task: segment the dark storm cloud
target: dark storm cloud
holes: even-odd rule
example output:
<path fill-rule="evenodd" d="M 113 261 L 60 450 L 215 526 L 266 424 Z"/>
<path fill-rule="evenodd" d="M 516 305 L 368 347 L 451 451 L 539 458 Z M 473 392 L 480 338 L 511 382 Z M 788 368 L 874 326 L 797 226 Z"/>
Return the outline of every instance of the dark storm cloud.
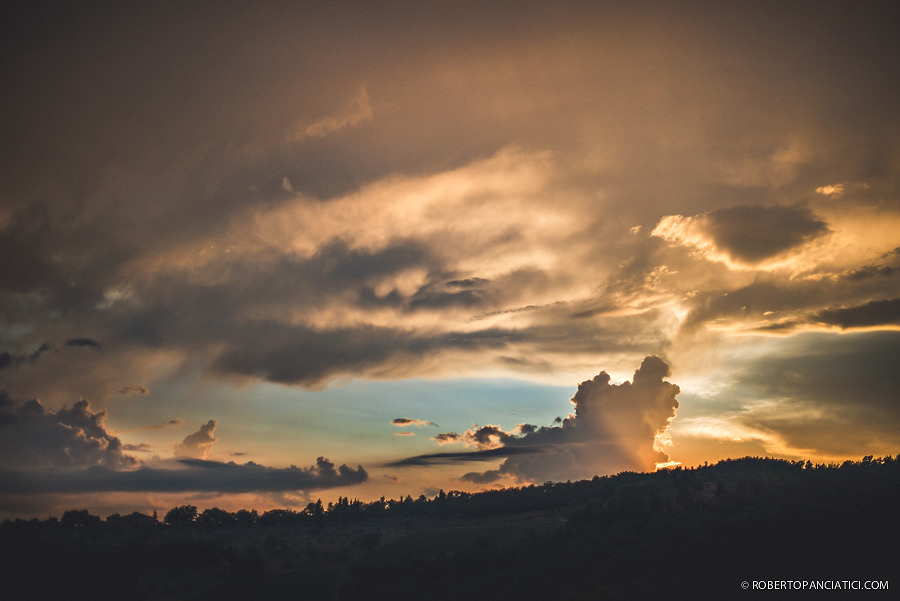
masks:
<path fill-rule="evenodd" d="M 772 354 L 743 362 L 735 368 L 732 383 L 717 394 L 748 399 L 770 399 L 765 408 L 756 408 L 749 404 L 741 411 L 740 421 L 757 430 L 778 436 L 793 448 L 831 455 L 853 454 L 858 449 L 877 454 L 890 453 L 900 447 L 900 406 L 897 402 L 897 392 L 900 388 L 900 372 L 897 368 L 897 358 L 900 354 L 900 332 L 867 332 L 851 334 L 808 333 L 782 341 Z"/>
<path fill-rule="evenodd" d="M 900 289 L 900 271 L 889 270 L 887 265 L 879 263 L 864 268 L 866 275 L 859 278 L 860 270 L 854 269 L 827 277 L 815 278 L 794 278 L 784 274 L 757 274 L 752 283 L 741 287 L 707 290 L 693 296 L 688 302 L 690 310 L 681 327 L 683 332 L 694 331 L 703 325 L 718 320 L 732 320 L 740 322 L 774 322 L 756 326 L 762 329 L 777 330 L 804 324 L 833 325 L 847 328 L 896 324 L 896 295 Z"/>
<path fill-rule="evenodd" d="M 826 223 L 817 217 L 808 208 L 793 206 L 776 206 L 767 207 L 759 206 L 742 206 L 718 210 L 707 214 L 705 228 L 718 248 L 725 251 L 734 259 L 749 263 L 756 263 L 802 244 L 829 231 Z"/>
<path fill-rule="evenodd" d="M 104 424 L 106 411 L 93 412 L 88 401 L 81 400 L 69 408 L 65 407 L 57 411 L 45 410 L 39 401 L 33 400 L 23 403 L 16 403 L 5 393 L 0 392 L 0 462 L 5 468 L 20 469 L 81 468 L 95 466 L 110 468 L 121 468 L 136 465 L 136 460 L 123 452 L 123 446 L 119 438 L 107 431 Z"/>
<path fill-rule="evenodd" d="M 216 367 L 223 371 L 263 378 L 272 382 L 315 385 L 339 373 L 366 374 L 388 373 L 412 368 L 424 358 L 439 351 L 449 349 L 474 350 L 486 348 L 502 348 L 510 343 L 524 339 L 525 335 L 514 331 L 488 330 L 465 333 L 450 333 L 434 336 L 424 336 L 387 328 L 367 326 L 320 331 L 302 327 L 286 327 L 279 324 L 261 323 L 246 329 L 241 346 L 229 348 L 217 358 Z"/>
<path fill-rule="evenodd" d="M 163 469 L 144 467 L 128 471 L 99 468 L 61 472 L 27 472 L 7 470 L 0 472 L 0 493 L 12 495 L 44 493 L 131 492 L 157 492 L 161 493 L 206 492 L 231 493 L 309 491 L 360 484 L 369 478 L 366 471 L 361 465 L 354 469 L 342 464 L 338 469 L 327 459 L 319 457 L 315 465 L 307 468 L 273 468 L 250 462 L 242 464 L 192 459 L 180 460 L 180 469 Z"/>
<path fill-rule="evenodd" d="M 741 263 L 753 265 L 778 256 L 786 251 L 797 248 L 815 238 L 829 232 L 827 224 L 805 207 L 775 205 L 771 206 L 736 206 L 687 217 L 672 215 L 663 218 L 651 233 L 673 243 L 696 247 L 706 251 L 714 250 L 726 254 L 733 260 Z"/>
<path fill-rule="evenodd" d="M 30 292 L 48 285 L 47 273 L 52 271 L 52 248 L 49 243 L 53 235 L 49 206 L 45 203 L 38 203 L 15 211 L 5 223 L 0 222 L 0 255 L 3 259 L 0 263 L 0 293 L 19 292 Z"/>
<path fill-rule="evenodd" d="M 519 426 L 521 434 L 506 432 L 494 425 L 475 428 L 462 437 L 480 449 L 472 452 L 442 453 L 416 456 L 394 463 L 392 467 L 483 461 L 498 457 L 506 458 L 497 470 L 465 474 L 464 480 L 475 483 L 487 483 L 495 481 L 503 475 L 529 481 L 538 481 L 589 478 L 594 475 L 629 470 L 652 470 L 656 463 L 668 460 L 667 455 L 655 448 L 657 435 L 665 431 L 678 406 L 677 397 L 679 387 L 663 380 L 670 375 L 669 366 L 658 357 L 648 355 L 634 375 L 633 381 L 618 385 L 610 384 L 610 377 L 605 371 L 591 380 L 582 382 L 572 399 L 573 413 L 558 426 L 537 428 L 530 425 Z"/>
<path fill-rule="evenodd" d="M 844 329 L 875 326 L 900 325 L 900 299 L 872 301 L 859 306 L 836 309 L 830 309 L 818 312 L 814 318 L 818 322 L 830 325 L 834 325 Z"/>

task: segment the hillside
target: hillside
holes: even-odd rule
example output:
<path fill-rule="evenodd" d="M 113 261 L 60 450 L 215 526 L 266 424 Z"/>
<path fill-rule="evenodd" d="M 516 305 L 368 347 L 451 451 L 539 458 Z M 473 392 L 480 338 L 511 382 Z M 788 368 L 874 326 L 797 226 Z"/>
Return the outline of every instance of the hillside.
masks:
<path fill-rule="evenodd" d="M 785 582 L 843 582 L 838 587 L 850 588 L 870 581 L 887 582 L 898 569 L 893 549 L 900 534 L 900 460 L 867 458 L 837 466 L 754 458 L 724 461 L 712 466 L 647 473 L 626 473 L 579 482 L 555 483 L 474 494 L 454 492 L 427 498 L 361 502 L 342 499 L 334 505 L 311 504 L 303 511 L 279 510 L 267 512 L 207 510 L 199 514 L 190 505 L 172 509 L 161 523 L 146 515 L 110 516 L 104 521 L 83 510 L 68 511 L 59 520 L 7 521 L 0 526 L 3 583 L 16 599 L 367 599 L 457 599 L 475 595 L 504 599 L 637 599 L 665 593 L 675 598 L 733 597 L 742 595 L 741 582 L 752 583 L 751 589 Z M 887 591 L 866 591 L 884 597 Z"/>

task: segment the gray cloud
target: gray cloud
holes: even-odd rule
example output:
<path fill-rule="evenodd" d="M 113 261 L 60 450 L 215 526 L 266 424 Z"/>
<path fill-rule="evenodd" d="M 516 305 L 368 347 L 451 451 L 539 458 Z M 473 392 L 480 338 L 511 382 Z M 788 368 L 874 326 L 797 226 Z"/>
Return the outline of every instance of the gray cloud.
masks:
<path fill-rule="evenodd" d="M 830 325 L 836 325 L 843 329 L 890 325 L 900 325 L 900 299 L 872 301 L 859 306 L 836 309 L 829 309 L 818 312 L 814 318 L 818 322 Z"/>
<path fill-rule="evenodd" d="M 403 418 L 396 418 L 391 420 L 392 424 L 399 427 L 416 426 L 438 426 L 436 423 L 424 420 L 409 418 L 401 417 Z"/>
<path fill-rule="evenodd" d="M 825 233 L 829 230 L 825 222 L 818 218 L 807 208 L 795 206 L 776 206 L 747 206 L 733 207 L 711 212 L 706 215 L 705 228 L 716 245 L 737 260 L 749 263 L 755 263 L 775 256 Z"/>
<path fill-rule="evenodd" d="M 520 454 L 541 453 L 542 449 L 534 447 L 502 447 L 483 450 L 425 454 L 407 458 L 394 462 L 387 463 L 384 467 L 427 466 L 437 464 L 458 464 L 476 461 L 489 461 Z"/>
<path fill-rule="evenodd" d="M 798 456 L 817 454 L 828 456 L 851 455 L 861 448 L 871 455 L 890 453 L 900 445 L 900 407 L 897 403 L 897 391 L 900 387 L 900 372 L 896 368 L 896 358 L 900 352 L 900 332 L 803 333 L 780 341 L 770 354 L 722 366 L 723 371 L 730 376 L 709 400 L 712 416 L 716 406 L 729 407 L 734 399 L 739 399 L 738 406 L 723 413 L 744 427 L 743 437 L 758 436 L 768 444 L 769 453 L 786 453 Z"/>
<path fill-rule="evenodd" d="M 0 353 L 0 369 L 12 367 L 24 362 L 30 362 L 32 363 L 38 360 L 43 353 L 53 350 L 55 350 L 52 344 L 44 343 L 37 349 L 30 354 L 20 355 L 13 355 L 6 351 Z"/>
<path fill-rule="evenodd" d="M 491 484 L 503 478 L 503 472 L 498 469 L 496 470 L 487 470 L 483 472 L 468 472 L 460 477 L 460 481 L 478 484 Z"/>
<path fill-rule="evenodd" d="M 459 442 L 463 439 L 459 434 L 451 432 L 446 433 L 440 433 L 431 438 L 441 445 L 448 444 Z"/>
<path fill-rule="evenodd" d="M 81 400 L 69 408 L 65 407 L 57 411 L 46 410 L 37 399 L 17 404 L 4 393 L 0 393 L 0 465 L 6 468 L 33 469 L 100 467 L 117 469 L 137 465 L 136 460 L 123 452 L 124 448 L 119 438 L 107 431 L 104 424 L 106 411 L 93 412 L 88 401 Z"/>
<path fill-rule="evenodd" d="M 181 425 L 184 423 L 184 419 L 176 418 L 161 424 L 157 424 L 146 426 L 143 428 L 153 430 L 158 430 Z"/>
<path fill-rule="evenodd" d="M 148 452 L 152 451 L 153 447 L 152 445 L 145 443 L 139 443 L 135 444 L 123 444 L 123 450 L 127 451 L 136 452 Z"/>
<path fill-rule="evenodd" d="M 354 469 L 342 464 L 337 470 L 334 464 L 320 456 L 315 466 L 307 467 L 272 468 L 249 462 L 241 464 L 192 459 L 182 459 L 180 469 L 161 469 L 145 467 L 127 471 L 104 468 L 62 472 L 29 472 L 5 470 L 0 473 L 0 493 L 17 495 L 43 493 L 132 492 L 215 492 L 224 493 L 310 491 L 359 484 L 369 479 L 366 471 L 361 465 Z"/>
<path fill-rule="evenodd" d="M 719 253 L 724 253 L 731 259 L 740 263 L 752 265 L 774 258 L 788 250 L 794 249 L 829 231 L 825 222 L 818 218 L 807 208 L 799 206 L 754 206 L 729 207 L 692 216 L 671 215 L 663 218 L 652 231 L 652 235 L 662 238 L 671 243 L 698 248 L 713 258 Z"/>
<path fill-rule="evenodd" d="M 102 350 L 102 345 L 95 341 L 87 338 L 75 338 L 66 341 L 66 346 L 73 347 L 90 348 L 96 350 Z"/>
<path fill-rule="evenodd" d="M 117 393 L 121 395 L 127 395 L 134 394 L 145 395 L 149 394 L 149 389 L 143 386 L 139 385 L 128 385 L 119 389 Z"/>

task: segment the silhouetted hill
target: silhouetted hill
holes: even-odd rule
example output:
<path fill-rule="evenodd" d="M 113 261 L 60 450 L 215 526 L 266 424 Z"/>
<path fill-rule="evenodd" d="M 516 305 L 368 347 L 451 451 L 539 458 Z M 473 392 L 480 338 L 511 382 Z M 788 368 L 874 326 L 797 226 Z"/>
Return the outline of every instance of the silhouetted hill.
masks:
<path fill-rule="evenodd" d="M 5 521 L 0 528 L 3 588 L 15 599 L 392 599 L 458 599 L 473 595 L 502 599 L 643 599 L 662 594 L 675 598 L 730 598 L 758 594 L 758 586 L 813 586 L 853 588 L 870 581 L 888 582 L 898 567 L 893 549 L 900 534 L 897 506 L 900 495 L 900 460 L 867 458 L 837 466 L 754 458 L 727 460 L 711 466 L 646 473 L 626 473 L 579 482 L 555 483 L 474 494 L 453 491 L 435 496 L 364 503 L 343 498 L 334 504 L 311 503 L 305 510 L 248 511 L 198 510 L 188 505 L 171 509 L 162 522 L 140 514 L 99 518 L 84 510 L 67 511 L 59 520 Z M 888 591 L 866 591 L 867 595 L 886 596 Z"/>

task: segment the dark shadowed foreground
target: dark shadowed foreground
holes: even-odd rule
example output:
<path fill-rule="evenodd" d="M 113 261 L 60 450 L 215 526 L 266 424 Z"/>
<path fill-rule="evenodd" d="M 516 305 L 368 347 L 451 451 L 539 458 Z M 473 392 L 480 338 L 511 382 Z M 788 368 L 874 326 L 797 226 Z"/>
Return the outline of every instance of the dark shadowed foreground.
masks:
<path fill-rule="evenodd" d="M 8 599 L 293 599 L 373 600 L 490 598 L 499 599 L 642 599 L 664 594 L 671 598 L 731 598 L 766 594 L 754 588 L 767 583 L 813 581 L 852 588 L 874 580 L 890 589 L 865 592 L 874 597 L 887 597 L 898 569 L 893 549 L 900 532 L 897 505 L 900 495 L 900 460 L 867 458 L 837 466 L 746 458 L 693 469 L 638 473 L 475 494 L 453 492 L 435 497 L 366 503 L 344 499 L 333 505 L 310 504 L 305 511 L 275 510 L 270 512 L 207 510 L 199 514 L 193 506 L 174 507 L 161 521 L 139 514 L 101 519 L 83 510 L 67 511 L 59 520 L 5 521 L 0 528 L 0 576 Z"/>

